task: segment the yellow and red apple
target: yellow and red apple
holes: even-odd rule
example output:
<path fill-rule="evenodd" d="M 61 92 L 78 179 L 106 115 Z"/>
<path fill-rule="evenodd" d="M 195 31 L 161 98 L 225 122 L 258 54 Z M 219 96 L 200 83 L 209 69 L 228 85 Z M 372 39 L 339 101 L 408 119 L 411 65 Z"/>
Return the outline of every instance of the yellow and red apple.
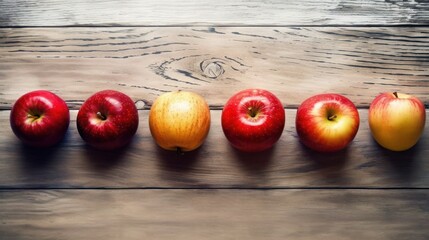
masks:
<path fill-rule="evenodd" d="M 296 130 L 299 138 L 302 143 L 309 148 L 321 152 L 334 152 L 345 148 L 354 138 L 358 130 L 360 121 L 359 114 L 353 102 L 344 96 L 339 94 L 329 93 L 315 95 L 303 101 L 297 110 L 296 123 Z"/>
<path fill-rule="evenodd" d="M 394 151 L 403 151 L 411 148 L 417 143 L 423 132 L 425 125 L 426 117 L 425 106 L 419 99 L 411 95 L 396 92 L 392 93 L 386 92 L 387 93 L 382 93 L 375 98 L 370 105 L 368 118 L 370 130 L 375 140 L 384 148 Z"/>

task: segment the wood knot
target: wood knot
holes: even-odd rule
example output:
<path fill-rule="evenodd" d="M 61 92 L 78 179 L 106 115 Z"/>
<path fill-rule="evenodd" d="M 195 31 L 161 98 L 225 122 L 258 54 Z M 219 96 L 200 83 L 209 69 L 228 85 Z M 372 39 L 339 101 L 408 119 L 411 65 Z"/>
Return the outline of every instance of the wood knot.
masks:
<path fill-rule="evenodd" d="M 224 68 L 222 66 L 223 62 L 218 59 L 208 59 L 210 60 L 205 60 L 200 63 L 200 68 L 203 73 L 204 76 L 210 78 L 217 78 L 225 72 Z"/>

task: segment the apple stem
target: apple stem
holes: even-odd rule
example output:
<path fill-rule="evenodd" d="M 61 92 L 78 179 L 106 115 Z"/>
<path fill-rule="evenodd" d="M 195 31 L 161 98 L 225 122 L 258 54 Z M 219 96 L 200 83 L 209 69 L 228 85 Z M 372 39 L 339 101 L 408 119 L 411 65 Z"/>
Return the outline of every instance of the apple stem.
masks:
<path fill-rule="evenodd" d="M 337 117 L 336 115 L 332 115 L 328 117 L 328 120 L 332 121 L 333 120 Z"/>
<path fill-rule="evenodd" d="M 179 147 L 177 147 L 176 152 L 176 153 L 178 157 L 183 155 L 183 152 L 181 148 Z"/>
<path fill-rule="evenodd" d="M 393 94 L 397 99 L 398 97 L 398 96 L 397 92 L 393 92 Z"/>
<path fill-rule="evenodd" d="M 101 112 L 97 112 L 97 117 L 102 120 L 106 120 L 107 119 L 105 115 L 104 116 Z"/>

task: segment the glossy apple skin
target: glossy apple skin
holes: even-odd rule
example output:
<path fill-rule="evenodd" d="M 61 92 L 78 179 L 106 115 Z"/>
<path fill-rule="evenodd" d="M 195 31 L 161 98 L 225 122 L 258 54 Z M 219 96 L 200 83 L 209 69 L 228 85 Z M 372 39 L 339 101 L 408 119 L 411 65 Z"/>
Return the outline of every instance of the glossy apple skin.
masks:
<path fill-rule="evenodd" d="M 375 98 L 370 105 L 368 118 L 370 130 L 375 140 L 384 148 L 394 151 L 403 151 L 411 148 L 417 143 L 423 132 L 425 125 L 426 117 L 426 113 L 424 105 L 419 99 L 411 95 L 396 93 L 398 97 L 396 97 L 394 93 L 382 93 Z"/>
<path fill-rule="evenodd" d="M 105 90 L 96 93 L 87 99 L 79 110 L 77 117 L 77 128 L 80 135 L 85 142 L 96 149 L 105 150 L 113 150 L 121 148 L 128 144 L 131 141 L 137 130 L 139 122 L 138 111 L 132 99 L 125 94 L 114 90 Z"/>
<path fill-rule="evenodd" d="M 208 134 L 210 129 L 210 110 L 204 98 L 196 93 L 185 91 L 175 91 L 163 94 L 156 99 L 151 108 L 149 115 L 149 123 L 150 131 L 156 143 L 162 148 L 168 150 L 188 152 L 194 150 L 202 145 Z"/>
<path fill-rule="evenodd" d="M 64 137 L 68 128 L 70 120 L 69 110 L 64 100 L 52 92 L 44 90 L 37 90 L 25 94 L 16 101 L 12 108 L 10 116 L 10 125 L 15 135 L 25 144 L 34 147 L 50 147 L 60 142 Z"/>
<path fill-rule="evenodd" d="M 309 148 L 319 152 L 335 152 L 344 149 L 354 138 L 358 131 L 360 120 L 358 111 L 352 101 L 345 97 L 339 94 L 329 93 L 315 95 L 303 101 L 297 110 L 296 123 L 296 130 L 299 138 L 302 143 Z"/>
<path fill-rule="evenodd" d="M 226 137 L 233 147 L 244 152 L 258 152 L 266 150 L 272 147 L 279 139 L 282 135 L 285 123 L 285 111 L 281 102 L 274 94 L 266 90 L 260 89 L 246 89 L 235 94 L 227 101 L 222 112 L 221 121 L 223 131 Z"/>

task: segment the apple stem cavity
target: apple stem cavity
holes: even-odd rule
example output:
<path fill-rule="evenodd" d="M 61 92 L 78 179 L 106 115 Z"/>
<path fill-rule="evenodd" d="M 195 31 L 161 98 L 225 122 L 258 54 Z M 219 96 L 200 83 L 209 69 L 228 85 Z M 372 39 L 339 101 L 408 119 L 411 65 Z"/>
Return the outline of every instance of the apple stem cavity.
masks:
<path fill-rule="evenodd" d="M 256 117 L 258 113 L 258 109 L 256 109 L 252 107 L 248 107 L 248 113 L 250 117 L 254 118 Z"/>
<path fill-rule="evenodd" d="M 332 109 L 328 109 L 327 115 L 327 119 L 330 121 L 334 121 L 337 117 L 337 115 L 336 115 L 334 110 Z"/>
<path fill-rule="evenodd" d="M 103 121 L 107 119 L 107 117 L 103 114 L 101 112 L 97 112 L 97 114 L 96 114 L 99 119 L 103 120 Z"/>
<path fill-rule="evenodd" d="M 31 122 L 33 122 L 40 118 L 42 116 L 39 114 L 29 114 L 28 113 L 27 118 L 31 119 Z"/>
<path fill-rule="evenodd" d="M 393 94 L 397 99 L 398 97 L 398 96 L 397 92 L 393 92 Z"/>

